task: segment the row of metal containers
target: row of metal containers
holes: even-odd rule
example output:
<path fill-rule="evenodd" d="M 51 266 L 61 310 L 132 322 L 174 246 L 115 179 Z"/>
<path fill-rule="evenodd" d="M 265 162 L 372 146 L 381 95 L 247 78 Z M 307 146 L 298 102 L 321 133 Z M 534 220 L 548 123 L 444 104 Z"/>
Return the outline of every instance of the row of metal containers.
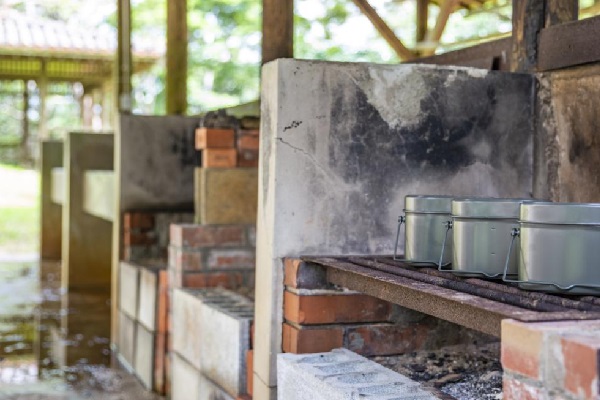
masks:
<path fill-rule="evenodd" d="M 408 195 L 405 199 L 404 215 L 400 217 L 396 239 L 397 250 L 401 233 L 401 226 L 405 225 L 405 253 L 404 260 L 416 266 L 426 266 L 437 265 L 439 269 L 446 269 L 458 275 L 502 279 L 507 282 L 516 282 L 523 289 L 574 294 L 585 294 L 600 295 L 600 204 L 542 202 L 528 199 L 470 198 L 456 198 L 445 196 Z"/>

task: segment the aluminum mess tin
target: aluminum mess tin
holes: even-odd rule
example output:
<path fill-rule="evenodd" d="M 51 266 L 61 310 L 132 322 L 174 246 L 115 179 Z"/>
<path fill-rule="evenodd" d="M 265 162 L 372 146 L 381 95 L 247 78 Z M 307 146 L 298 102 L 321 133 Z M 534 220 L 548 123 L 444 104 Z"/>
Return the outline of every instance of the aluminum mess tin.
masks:
<path fill-rule="evenodd" d="M 464 276 L 478 276 L 490 278 L 501 278 L 505 267 L 507 251 L 511 242 L 511 230 L 517 226 L 521 203 L 527 200 L 520 199 L 474 198 L 472 199 L 457 199 L 452 202 L 452 241 L 454 249 L 454 254 L 452 262 L 452 272 Z M 518 269 L 518 263 L 516 258 L 510 261 L 507 274 L 516 276 Z"/>
<path fill-rule="evenodd" d="M 450 217 L 452 197 L 446 196 L 409 195 L 405 197 L 405 260 L 418 266 L 418 264 L 437 265 L 440 257 L 440 252 L 444 239 L 444 223 L 448 221 Z M 443 260 L 444 263 L 449 263 L 452 259 L 452 246 L 446 250 Z"/>
<path fill-rule="evenodd" d="M 559 293 L 600 295 L 600 204 L 534 202 L 527 204 L 522 204 L 520 212 L 519 241 L 520 253 L 518 268 L 520 287 L 524 289 Z M 516 259 L 514 249 L 510 257 Z"/>

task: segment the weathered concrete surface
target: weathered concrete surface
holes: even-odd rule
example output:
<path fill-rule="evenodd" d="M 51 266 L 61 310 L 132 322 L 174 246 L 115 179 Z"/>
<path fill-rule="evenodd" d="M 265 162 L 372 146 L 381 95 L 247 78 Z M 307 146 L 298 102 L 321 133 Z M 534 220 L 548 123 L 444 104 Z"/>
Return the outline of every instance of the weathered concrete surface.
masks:
<path fill-rule="evenodd" d="M 41 145 L 40 166 L 40 207 L 41 211 L 40 224 L 40 256 L 42 260 L 61 260 L 61 237 L 62 207 L 52 200 L 52 174 L 53 168 L 63 167 L 63 143 L 58 141 L 42 141 Z"/>
<path fill-rule="evenodd" d="M 598 112 L 600 108 L 600 65 L 591 66 L 538 75 L 538 85 L 536 115 L 536 141 L 534 193 L 537 197 L 564 202 L 600 202 L 600 142 Z"/>
<path fill-rule="evenodd" d="M 59 205 L 63 205 L 65 201 L 65 171 L 63 167 L 54 167 L 51 171 L 51 199 L 54 204 Z"/>
<path fill-rule="evenodd" d="M 155 367 L 154 363 L 155 357 L 155 334 L 146 329 L 143 325 L 138 323 L 136 327 L 136 333 L 134 359 L 133 367 L 137 376 L 145 387 L 151 391 L 154 386 L 154 371 Z"/>
<path fill-rule="evenodd" d="M 305 355 L 283 354 L 278 355 L 278 398 L 282 400 L 352 400 L 362 398 L 368 398 L 374 400 L 390 400 L 411 399 L 434 400 L 438 398 L 420 388 L 419 384 L 366 358 L 345 349 L 337 349 L 330 352 Z"/>
<path fill-rule="evenodd" d="M 196 168 L 195 209 L 197 222 L 201 224 L 256 224 L 257 199 L 258 193 L 258 170 L 254 168 Z"/>
<path fill-rule="evenodd" d="M 114 171 L 98 171 L 90 170 L 84 172 L 84 210 L 88 213 L 111 222 L 116 219 L 115 210 L 114 187 Z"/>
<path fill-rule="evenodd" d="M 119 309 L 134 320 L 138 320 L 138 306 L 140 298 L 139 294 L 140 286 L 140 267 L 132 263 L 122 261 L 119 266 Z"/>
<path fill-rule="evenodd" d="M 62 286 L 66 289 L 86 287 L 109 287 L 111 278 L 112 224 L 108 221 L 89 214 L 84 209 L 84 175 L 86 170 L 113 170 L 113 134 L 80 133 L 73 132 L 68 134 L 65 144 L 64 153 L 65 183 L 65 198 L 62 225 L 63 229 L 62 250 L 63 263 L 62 268 Z"/>
<path fill-rule="evenodd" d="M 171 400 L 235 400 L 229 395 L 216 385 L 204 376 L 184 359 L 175 353 L 172 353 L 172 387 Z"/>
<path fill-rule="evenodd" d="M 250 327 L 253 317 L 253 305 L 249 300 L 233 292 L 222 289 L 203 289 L 199 290 L 183 289 L 175 289 L 173 297 L 173 349 L 201 373 L 221 387 L 231 395 L 235 397 L 246 392 L 246 373 L 245 356 L 250 344 Z"/>
<path fill-rule="evenodd" d="M 391 253 L 397 217 L 402 211 L 405 194 L 441 194 L 465 196 L 529 197 L 532 187 L 532 106 L 533 80 L 531 76 L 463 68 L 407 65 L 388 66 L 364 64 L 347 64 L 292 60 L 278 60 L 263 66 L 262 78 L 261 151 L 259 173 L 259 205 L 257 223 L 257 248 L 255 370 L 255 387 L 260 387 L 257 379 L 272 387 L 276 385 L 276 354 L 281 351 L 282 291 L 282 257 L 316 253 L 337 254 Z"/>
<path fill-rule="evenodd" d="M 148 116 L 120 115 L 120 131 L 117 135 L 116 142 L 117 149 L 120 202 L 120 210 L 175 209 L 191 210 L 193 206 L 194 192 L 194 170 L 196 159 L 194 140 L 194 133 L 200 118 L 173 116 Z"/>
<path fill-rule="evenodd" d="M 119 334 L 118 338 L 119 354 L 123 361 L 125 362 L 128 369 L 133 369 L 135 358 L 135 345 L 137 325 L 135 321 L 122 312 L 118 312 L 119 326 Z"/>

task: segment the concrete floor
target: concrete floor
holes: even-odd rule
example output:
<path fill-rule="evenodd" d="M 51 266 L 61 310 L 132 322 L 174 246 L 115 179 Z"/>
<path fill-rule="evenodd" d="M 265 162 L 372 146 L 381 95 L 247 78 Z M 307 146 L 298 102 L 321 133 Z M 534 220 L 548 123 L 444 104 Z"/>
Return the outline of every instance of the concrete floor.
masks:
<path fill-rule="evenodd" d="M 39 264 L 38 260 L 26 259 L 0 260 L 0 399 L 47 400 L 78 400 L 83 399 L 116 400 L 120 399 L 153 400 L 162 398 L 145 390 L 136 378 L 118 366 L 110 350 L 105 323 L 107 304 L 95 304 L 95 295 L 91 293 L 80 293 L 75 296 L 70 296 L 68 306 L 64 302 L 64 296 L 60 293 L 58 281 L 59 265 L 55 263 Z M 67 340 L 57 340 L 67 322 L 70 330 Z M 40 274 L 45 278 L 41 283 Z"/>

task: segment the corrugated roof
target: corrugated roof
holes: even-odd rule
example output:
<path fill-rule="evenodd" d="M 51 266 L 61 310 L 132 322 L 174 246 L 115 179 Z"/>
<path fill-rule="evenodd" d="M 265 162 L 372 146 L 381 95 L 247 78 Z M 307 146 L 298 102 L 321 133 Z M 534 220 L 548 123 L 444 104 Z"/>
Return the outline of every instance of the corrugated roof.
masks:
<path fill-rule="evenodd" d="M 39 18 L 32 18 L 13 10 L 3 10 L 0 14 L 0 54 L 13 53 L 21 54 L 26 53 L 56 53 L 74 56 L 108 56 L 113 57 L 117 46 L 116 31 L 108 27 L 92 30 L 57 21 Z M 149 48 L 142 48 L 138 43 L 134 43 L 134 52 L 136 56 L 156 58 L 162 53 Z"/>

